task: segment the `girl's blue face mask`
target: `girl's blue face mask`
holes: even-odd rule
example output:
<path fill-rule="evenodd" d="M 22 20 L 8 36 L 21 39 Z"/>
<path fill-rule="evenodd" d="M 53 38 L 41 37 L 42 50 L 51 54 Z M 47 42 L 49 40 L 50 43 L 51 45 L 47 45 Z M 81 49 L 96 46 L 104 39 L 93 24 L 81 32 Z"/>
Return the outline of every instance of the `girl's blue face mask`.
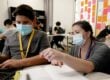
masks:
<path fill-rule="evenodd" d="M 27 25 L 21 24 L 16 24 L 16 27 L 17 29 L 21 34 L 23 36 L 30 34 L 32 31 L 32 25 L 29 25 L 25 24 Z"/>
<path fill-rule="evenodd" d="M 74 35 L 73 36 L 73 44 L 80 46 L 82 46 L 83 45 L 85 41 L 82 35 L 83 34 L 76 34 Z"/>

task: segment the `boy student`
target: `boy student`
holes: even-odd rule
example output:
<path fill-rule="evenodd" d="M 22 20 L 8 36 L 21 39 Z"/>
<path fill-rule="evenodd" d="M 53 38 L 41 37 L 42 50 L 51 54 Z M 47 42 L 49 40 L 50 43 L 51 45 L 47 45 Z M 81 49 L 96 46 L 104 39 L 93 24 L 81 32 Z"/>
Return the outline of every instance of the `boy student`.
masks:
<path fill-rule="evenodd" d="M 4 48 L 1 57 L 0 55 L 0 59 L 1 65 L 0 63 L 0 68 L 2 68 L 13 69 L 11 68 L 17 69 L 30 66 L 42 64 L 49 62 L 47 60 L 39 56 L 39 53 L 46 48 L 48 48 L 50 46 L 48 41 L 47 36 L 44 32 L 35 30 L 34 27 L 34 23 L 36 22 L 34 13 L 33 9 L 30 6 L 23 4 L 19 6 L 18 6 L 14 12 L 15 19 L 17 32 L 13 35 L 9 37 L 6 39 Z"/>

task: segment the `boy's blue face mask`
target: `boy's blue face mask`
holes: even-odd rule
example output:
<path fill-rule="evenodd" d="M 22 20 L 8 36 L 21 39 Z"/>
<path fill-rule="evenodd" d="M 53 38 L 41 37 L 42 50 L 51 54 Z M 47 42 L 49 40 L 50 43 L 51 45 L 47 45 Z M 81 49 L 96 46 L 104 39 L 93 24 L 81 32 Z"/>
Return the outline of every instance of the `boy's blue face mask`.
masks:
<path fill-rule="evenodd" d="M 32 25 L 28 25 L 20 24 L 16 24 L 16 27 L 17 29 L 21 34 L 23 36 L 30 34 L 32 31 Z"/>

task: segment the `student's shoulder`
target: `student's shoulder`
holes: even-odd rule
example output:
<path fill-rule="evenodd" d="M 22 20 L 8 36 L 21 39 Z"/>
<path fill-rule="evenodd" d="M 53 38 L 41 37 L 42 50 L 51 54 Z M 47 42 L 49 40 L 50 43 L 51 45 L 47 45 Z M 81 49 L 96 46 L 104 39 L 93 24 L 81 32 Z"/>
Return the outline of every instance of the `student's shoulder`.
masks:
<path fill-rule="evenodd" d="M 109 50 L 110 50 L 110 49 L 105 43 L 97 41 L 95 41 L 96 47 L 97 48 L 103 49 L 106 50 L 106 49 Z"/>
<path fill-rule="evenodd" d="M 36 37 L 37 36 L 44 36 L 45 35 L 46 36 L 47 35 L 46 32 L 38 30 L 35 30 Z"/>
<path fill-rule="evenodd" d="M 35 33 L 38 34 L 46 34 L 46 32 L 39 30 L 35 30 Z"/>
<path fill-rule="evenodd" d="M 6 41 L 12 42 L 17 40 L 18 38 L 18 32 L 13 32 L 15 33 L 8 34 L 6 38 Z"/>

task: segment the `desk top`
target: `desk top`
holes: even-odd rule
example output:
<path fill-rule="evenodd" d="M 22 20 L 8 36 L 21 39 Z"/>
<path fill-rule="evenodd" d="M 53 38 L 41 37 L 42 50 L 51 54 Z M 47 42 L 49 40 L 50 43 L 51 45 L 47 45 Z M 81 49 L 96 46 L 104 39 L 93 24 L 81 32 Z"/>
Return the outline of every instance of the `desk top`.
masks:
<path fill-rule="evenodd" d="M 68 37 L 66 36 L 71 37 L 73 36 L 69 34 L 53 34 L 51 35 L 49 34 L 47 35 L 51 37 L 52 36 L 63 36 Z"/>
<path fill-rule="evenodd" d="M 36 66 L 25 69 L 21 71 L 20 70 L 21 75 L 20 80 L 27 80 L 26 77 L 27 73 L 28 75 L 29 73 L 31 80 L 89 80 L 74 70 L 69 67 L 65 65 L 61 66 L 63 67 L 48 65 L 42 65 L 40 66 Z"/>

